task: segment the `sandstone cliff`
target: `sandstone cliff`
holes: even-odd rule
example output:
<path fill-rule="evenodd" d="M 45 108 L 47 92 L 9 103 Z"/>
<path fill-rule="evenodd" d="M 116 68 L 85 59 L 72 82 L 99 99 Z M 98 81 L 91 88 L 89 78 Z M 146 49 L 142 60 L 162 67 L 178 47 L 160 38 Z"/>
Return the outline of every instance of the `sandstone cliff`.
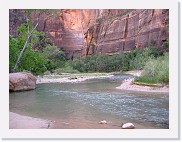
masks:
<path fill-rule="evenodd" d="M 78 10 L 73 10 L 67 9 L 65 10 L 58 10 L 58 14 L 55 16 L 49 16 L 45 19 L 46 15 L 41 15 L 41 20 L 38 29 L 45 32 L 51 39 L 51 42 L 59 48 L 65 50 L 67 57 L 71 58 L 84 56 L 92 54 L 111 54 L 130 50 L 134 48 L 143 48 L 151 44 L 155 43 L 159 48 L 164 41 L 168 38 L 169 10 L 163 9 L 153 9 L 145 10 L 147 9 L 129 10 L 123 9 L 119 10 L 115 9 L 108 9 Z M 10 16 L 10 34 L 16 35 L 17 34 L 14 29 L 21 23 L 23 22 L 23 19 L 19 19 L 15 16 Z M 22 10 L 10 10 L 10 15 L 12 15 L 11 11 L 13 11 L 15 15 L 18 13 L 22 14 Z M 32 19 L 35 21 L 36 13 L 32 13 Z M 153 43 L 150 42 L 153 41 Z"/>

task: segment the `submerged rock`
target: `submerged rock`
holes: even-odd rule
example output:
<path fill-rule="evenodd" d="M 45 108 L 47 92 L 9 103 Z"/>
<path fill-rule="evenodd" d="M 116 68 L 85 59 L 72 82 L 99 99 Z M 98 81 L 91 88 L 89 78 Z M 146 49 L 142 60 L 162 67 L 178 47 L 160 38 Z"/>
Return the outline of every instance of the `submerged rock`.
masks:
<path fill-rule="evenodd" d="M 9 90 L 12 91 L 22 91 L 31 90 L 36 88 L 36 79 L 37 81 L 36 77 L 34 77 L 31 73 L 23 72 L 20 72 L 16 73 L 10 73 L 9 76 Z"/>

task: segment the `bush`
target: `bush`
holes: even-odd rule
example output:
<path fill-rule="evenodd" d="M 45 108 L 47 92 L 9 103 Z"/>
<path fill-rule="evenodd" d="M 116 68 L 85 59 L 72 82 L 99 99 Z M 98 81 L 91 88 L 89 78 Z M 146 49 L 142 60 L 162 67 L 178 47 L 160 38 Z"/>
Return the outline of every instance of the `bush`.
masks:
<path fill-rule="evenodd" d="M 153 58 L 153 54 L 151 53 L 151 49 L 147 48 L 146 48 L 143 50 L 137 49 L 130 53 L 131 55 L 130 60 L 129 58 L 130 64 L 129 70 L 136 69 L 142 69 L 147 61 L 152 58 Z"/>
<path fill-rule="evenodd" d="M 55 73 L 59 75 L 61 75 L 63 73 L 81 73 L 77 70 L 73 69 L 72 65 L 71 67 L 70 64 L 67 62 L 63 68 L 59 68 L 54 71 L 54 73 Z"/>
<path fill-rule="evenodd" d="M 75 59 L 71 62 L 71 66 L 75 69 L 81 72 L 87 72 L 85 70 L 84 63 L 79 59 Z"/>
<path fill-rule="evenodd" d="M 135 69 L 143 69 L 144 66 L 147 61 L 157 57 L 160 56 L 161 56 L 160 49 L 154 48 L 145 48 L 144 50 L 138 49 L 136 49 L 130 52 L 128 52 L 117 54 L 111 56 L 103 54 L 99 55 L 97 55 L 87 56 L 81 59 L 75 59 L 71 64 L 73 68 L 81 72 L 106 72 L 121 71 L 125 71 Z"/>
<path fill-rule="evenodd" d="M 77 70 L 72 69 L 74 68 L 68 67 L 64 67 L 66 68 L 59 68 L 54 71 L 54 73 L 59 74 L 57 75 L 61 75 L 63 73 L 81 73 Z"/>
<path fill-rule="evenodd" d="M 66 60 L 65 61 L 65 56 L 64 52 L 55 46 L 52 46 L 50 45 L 46 47 L 43 50 L 43 54 L 45 58 L 46 62 L 46 66 L 47 70 L 51 71 L 52 73 L 54 69 L 55 71 L 55 69 L 64 67 Z"/>
<path fill-rule="evenodd" d="M 158 57 L 157 59 L 152 59 L 147 62 L 142 73 L 141 77 L 136 78 L 135 81 L 139 82 L 152 83 L 163 83 L 168 84 L 169 82 L 169 57 L 167 53 L 166 52 L 165 56 Z"/>
<path fill-rule="evenodd" d="M 167 37 L 167 39 L 162 45 L 163 50 L 168 52 L 169 50 L 169 39 Z"/>

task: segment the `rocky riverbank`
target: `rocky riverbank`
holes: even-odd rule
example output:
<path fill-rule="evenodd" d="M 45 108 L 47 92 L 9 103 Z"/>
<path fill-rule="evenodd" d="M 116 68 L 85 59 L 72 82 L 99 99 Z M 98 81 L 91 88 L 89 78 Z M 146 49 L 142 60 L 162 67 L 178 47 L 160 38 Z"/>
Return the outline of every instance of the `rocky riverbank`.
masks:
<path fill-rule="evenodd" d="M 108 77 L 112 76 L 112 74 L 106 73 L 84 73 L 82 74 L 70 74 L 54 75 L 49 75 L 39 76 L 38 75 L 36 84 L 51 83 L 75 83 L 80 82 L 91 79 L 98 78 Z"/>

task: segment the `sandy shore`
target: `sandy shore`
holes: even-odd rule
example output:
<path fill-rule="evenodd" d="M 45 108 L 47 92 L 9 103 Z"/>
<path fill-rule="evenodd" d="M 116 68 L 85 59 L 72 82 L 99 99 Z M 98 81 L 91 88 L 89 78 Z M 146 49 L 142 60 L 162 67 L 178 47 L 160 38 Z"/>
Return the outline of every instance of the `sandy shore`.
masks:
<path fill-rule="evenodd" d="M 130 79 L 125 79 L 119 87 L 115 87 L 118 89 L 132 91 L 137 91 L 148 92 L 152 92 L 165 93 L 169 92 L 169 88 L 165 86 L 163 87 L 157 87 L 143 86 L 133 84 L 134 78 L 128 78 Z"/>
<path fill-rule="evenodd" d="M 20 115 L 16 113 L 10 112 L 9 115 L 10 115 L 9 120 L 9 128 L 12 129 L 121 129 L 121 122 L 127 123 L 127 121 L 125 120 L 119 120 L 119 123 L 117 120 L 117 122 L 113 120 L 107 120 L 107 125 L 103 124 L 99 124 L 99 123 L 101 120 L 96 119 L 92 121 L 88 120 L 81 116 L 80 118 L 72 119 L 71 118 L 65 121 L 66 120 L 61 120 L 61 118 L 55 122 L 53 122 L 50 120 L 44 120 L 39 118 L 35 118 L 27 116 Z M 141 129 L 152 128 L 150 123 L 147 124 L 147 123 L 143 125 L 135 123 L 136 124 L 134 124 L 137 129 Z"/>
<path fill-rule="evenodd" d="M 88 75 L 84 76 L 86 75 L 80 76 L 82 75 L 70 75 L 72 76 L 68 75 L 67 77 L 59 76 L 49 76 L 37 77 L 37 79 L 36 84 L 51 83 L 76 83 L 91 79 L 98 78 L 109 77 L 114 75 L 106 74 L 108 75 L 95 76 L 94 74 L 90 76 Z"/>
<path fill-rule="evenodd" d="M 167 93 L 169 92 L 169 88 L 167 86 L 159 87 L 155 87 L 147 86 L 137 85 L 132 82 L 134 82 L 134 78 L 128 78 L 130 79 L 125 79 L 120 86 L 116 87 L 118 89 L 130 91 L 134 91 L 145 92 L 150 92 L 163 93 Z M 125 74 L 129 74 L 137 77 L 141 76 L 142 70 L 133 70 L 131 71 L 127 71 L 123 73 Z"/>
<path fill-rule="evenodd" d="M 9 128 L 12 129 L 48 129 L 52 127 L 53 127 L 53 122 L 50 120 L 45 120 L 37 118 L 30 117 L 17 114 L 16 113 L 10 112 L 9 115 Z"/>

